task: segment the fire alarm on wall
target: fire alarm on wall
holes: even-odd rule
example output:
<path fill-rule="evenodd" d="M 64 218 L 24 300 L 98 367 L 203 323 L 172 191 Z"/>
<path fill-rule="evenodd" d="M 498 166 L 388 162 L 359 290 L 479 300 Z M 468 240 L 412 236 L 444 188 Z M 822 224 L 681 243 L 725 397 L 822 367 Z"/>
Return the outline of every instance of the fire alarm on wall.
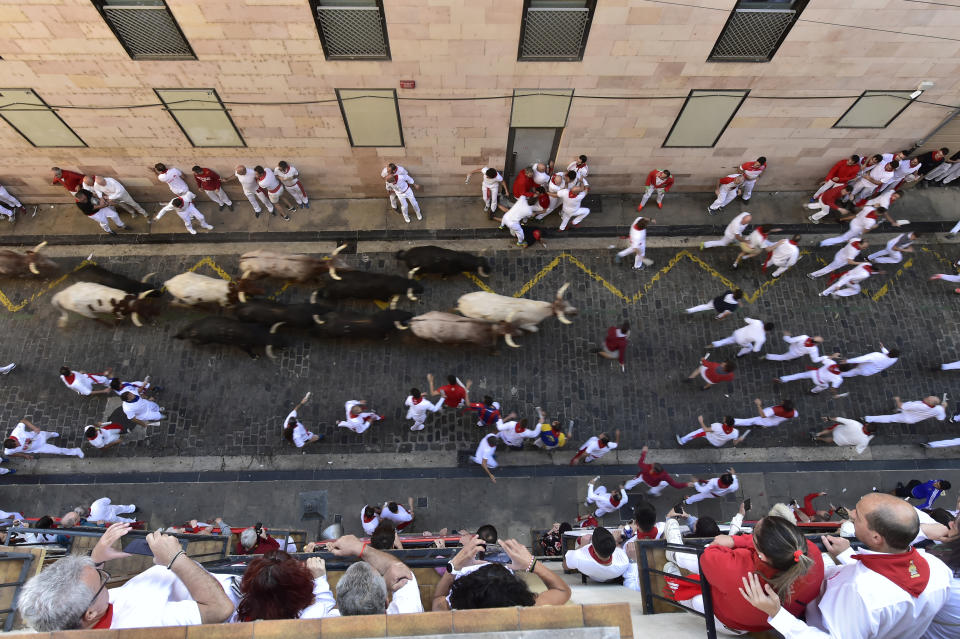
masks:
<path fill-rule="evenodd" d="M 401 80 L 400 83 L 400 88 L 405 89 L 414 89 L 416 86 L 416 82 L 412 80 Z"/>

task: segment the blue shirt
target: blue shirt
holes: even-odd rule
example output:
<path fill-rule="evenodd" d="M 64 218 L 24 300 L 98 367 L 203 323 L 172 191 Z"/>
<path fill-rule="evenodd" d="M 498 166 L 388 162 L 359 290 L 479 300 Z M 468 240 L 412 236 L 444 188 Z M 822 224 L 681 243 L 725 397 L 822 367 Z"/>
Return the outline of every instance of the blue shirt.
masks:
<path fill-rule="evenodd" d="M 946 491 L 944 491 L 934 487 L 934 483 L 939 480 L 931 480 L 911 489 L 911 493 L 914 498 L 925 500 L 922 504 L 917 507 L 920 509 L 931 509 L 934 501 Z"/>

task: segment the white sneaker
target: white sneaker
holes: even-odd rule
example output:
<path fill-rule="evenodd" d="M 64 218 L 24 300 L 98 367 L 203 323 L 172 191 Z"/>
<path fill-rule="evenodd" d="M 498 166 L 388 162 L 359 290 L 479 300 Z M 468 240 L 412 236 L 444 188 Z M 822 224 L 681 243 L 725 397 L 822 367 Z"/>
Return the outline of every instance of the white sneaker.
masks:
<path fill-rule="evenodd" d="M 213 230 L 214 228 L 214 226 L 210 225 L 201 225 L 203 229 L 209 230 Z"/>
<path fill-rule="evenodd" d="M 194 235 L 197 234 L 197 231 L 191 227 L 187 229 L 189 233 Z"/>
<path fill-rule="evenodd" d="M 411 221 L 409 217 L 408 216 L 404 216 L 404 220 L 406 223 L 410 223 Z"/>
<path fill-rule="evenodd" d="M 416 216 L 418 220 L 422 220 L 423 219 L 421 213 L 417 212 L 416 215 Z"/>
<path fill-rule="evenodd" d="M 6 366 L 0 368 L 0 374 L 5 375 L 9 374 L 16 366 L 16 363 L 11 363 Z"/>

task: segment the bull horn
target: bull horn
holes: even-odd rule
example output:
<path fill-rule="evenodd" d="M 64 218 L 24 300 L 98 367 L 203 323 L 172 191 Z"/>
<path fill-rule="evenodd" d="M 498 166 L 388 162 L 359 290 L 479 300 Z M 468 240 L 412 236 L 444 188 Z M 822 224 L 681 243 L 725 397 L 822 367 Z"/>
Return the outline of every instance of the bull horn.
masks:
<path fill-rule="evenodd" d="M 271 345 L 267 345 L 266 344 L 265 351 L 268 357 L 272 360 L 276 360 L 276 358 L 273 352 L 273 346 Z"/>
<path fill-rule="evenodd" d="M 150 278 L 156 274 L 156 272 L 150 272 L 141 278 L 140 283 L 147 283 Z M 87 258 L 89 259 L 92 257 L 92 253 L 91 256 Z"/>
<path fill-rule="evenodd" d="M 328 266 L 329 274 L 331 278 L 338 281 L 342 280 L 341 276 L 337 276 L 336 269 L 332 264 Z"/>
<path fill-rule="evenodd" d="M 556 296 L 557 300 L 562 299 L 565 292 L 569 286 L 569 282 L 565 282 L 558 290 Z"/>
<path fill-rule="evenodd" d="M 28 264 L 28 268 L 32 274 L 40 275 L 40 273 L 36 266 L 32 261 Z"/>
<path fill-rule="evenodd" d="M 31 252 L 36 252 L 40 250 L 45 247 L 48 243 L 47 241 L 43 241 L 34 248 Z"/>
<path fill-rule="evenodd" d="M 394 320 L 394 325 L 397 330 L 408 330 L 410 326 L 406 326 L 401 323 L 401 322 Z"/>
<path fill-rule="evenodd" d="M 331 254 L 332 256 L 336 256 L 337 255 L 347 247 L 347 243 L 345 243 L 338 246 L 333 250 Z"/>
<path fill-rule="evenodd" d="M 310 299 L 310 303 L 312 304 L 316 304 L 316 302 L 318 295 L 318 291 L 314 290 L 311 295 Z"/>
<path fill-rule="evenodd" d="M 507 345 L 513 348 L 520 348 L 520 346 L 514 342 L 511 334 L 507 332 L 504 336 L 504 340 Z"/>
<path fill-rule="evenodd" d="M 321 325 L 325 324 L 325 320 L 320 319 L 320 316 L 317 314 L 313 314 L 313 319 L 316 324 Z"/>
<path fill-rule="evenodd" d="M 238 298 L 241 303 L 246 303 L 246 296 L 245 294 L 242 290 L 238 290 Z"/>
<path fill-rule="evenodd" d="M 517 310 L 513 310 L 506 319 L 507 324 L 508 323 L 512 323 L 514 319 L 518 312 Z"/>
<path fill-rule="evenodd" d="M 155 289 L 150 289 L 148 290 L 143 292 L 139 294 L 137 299 L 141 299 L 141 300 L 148 296 L 152 293 L 155 292 Z"/>
<path fill-rule="evenodd" d="M 281 326 L 287 322 L 277 322 L 271 326 L 270 333 L 271 334 L 276 334 L 276 333 L 280 326 Z"/>
<path fill-rule="evenodd" d="M 480 276 L 485 277 L 489 277 L 490 274 L 481 266 L 478 266 L 478 272 Z"/>
<path fill-rule="evenodd" d="M 413 294 L 412 287 L 408 287 L 407 292 L 407 298 L 412 301 L 418 301 L 418 298 Z"/>
<path fill-rule="evenodd" d="M 409 270 L 407 275 L 408 279 L 412 279 L 416 273 L 416 272 L 420 270 L 420 265 Z"/>
<path fill-rule="evenodd" d="M 399 299 L 399 295 L 395 295 L 391 297 L 390 304 L 389 306 L 391 310 L 395 310 Z"/>
<path fill-rule="evenodd" d="M 557 319 L 562 323 L 568 325 L 574 323 L 564 315 L 563 311 L 558 310 L 556 314 Z"/>
<path fill-rule="evenodd" d="M 139 318 L 139 316 L 137 312 L 133 312 L 131 315 L 131 320 L 133 324 L 137 327 L 142 327 L 142 323 Z"/>

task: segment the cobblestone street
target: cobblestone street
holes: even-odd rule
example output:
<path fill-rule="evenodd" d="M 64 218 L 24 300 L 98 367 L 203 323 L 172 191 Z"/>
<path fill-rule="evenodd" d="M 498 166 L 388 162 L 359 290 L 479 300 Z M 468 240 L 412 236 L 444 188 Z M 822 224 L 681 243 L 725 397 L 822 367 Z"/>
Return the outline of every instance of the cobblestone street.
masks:
<path fill-rule="evenodd" d="M 171 336 L 203 312 L 169 307 L 154 323 L 139 329 L 127 323 L 114 328 L 73 315 L 67 329 L 58 329 L 50 298 L 65 282 L 46 292 L 43 284 L 2 280 L 2 362 L 18 361 L 17 371 L 0 380 L 0 418 L 8 430 L 24 415 L 40 427 L 62 433 L 59 446 L 79 446 L 83 426 L 105 416 L 107 397 L 82 398 L 64 387 L 56 375 L 61 364 L 92 372 L 111 366 L 123 380 L 141 379 L 148 372 L 165 390 L 159 399 L 170 417 L 146 437 L 92 456 L 286 455 L 300 453 L 280 438 L 282 418 L 307 390 L 314 396 L 300 414 L 307 427 L 325 438 L 304 451 L 390 452 L 473 450 L 482 433 L 473 420 L 447 411 L 430 418 L 422 432 L 410 432 L 403 401 L 411 385 L 427 390 L 427 372 L 442 380 L 449 372 L 473 381 L 472 398 L 491 393 L 509 411 L 534 419 L 536 404 L 562 421 L 574 420 L 574 445 L 599 432 L 621 429 L 623 447 L 675 448 L 674 435 L 695 429 L 698 413 L 713 422 L 723 416 L 754 417 L 753 397 L 772 404 L 782 396 L 796 399 L 801 418 L 780 427 L 751 434 L 742 447 L 806 446 L 808 429 L 819 426 L 821 416 L 891 413 L 893 395 L 908 400 L 945 392 L 960 399 L 953 374 L 928 372 L 930 364 L 960 359 L 955 312 L 959 300 L 948 284 L 926 281 L 930 273 L 951 271 L 952 247 L 920 247 L 911 259 L 868 281 L 865 295 L 838 300 L 817 297 L 827 278 L 813 282 L 803 276 L 834 251 L 818 248 L 779 281 L 769 281 L 756 262 L 731 270 L 735 249 L 650 249 L 655 265 L 640 272 L 613 263 L 611 250 L 495 252 L 495 273 L 481 284 L 498 293 L 549 300 L 565 281 L 571 284 L 566 296 L 581 311 L 569 327 L 549 318 L 538 333 L 518 338 L 519 349 L 442 346 L 400 332 L 386 341 L 321 339 L 290 331 L 294 344 L 276 360 L 252 360 L 239 349 L 212 346 L 196 347 Z M 802 371 L 809 361 L 767 362 L 750 355 L 740 360 L 734 384 L 700 393 L 698 384 L 681 384 L 707 350 L 703 346 L 738 329 L 745 315 L 777 323 L 764 352 L 785 352 L 779 332 L 823 334 L 825 352 L 840 351 L 850 357 L 879 349 L 879 343 L 902 349 L 902 361 L 877 377 L 849 379 L 842 388 L 850 397 L 809 396 L 807 382 L 794 382 L 774 391 L 771 381 L 776 375 Z M 150 270 L 161 280 L 193 267 L 204 275 L 236 274 L 237 255 L 94 258 L 98 264 L 137 279 Z M 417 312 L 452 309 L 460 295 L 480 289 L 480 282 L 459 276 L 445 280 L 427 278 L 420 302 L 401 300 L 400 307 Z M 626 372 L 591 353 L 609 326 L 627 319 L 634 325 Z M 884 425 L 875 442 L 906 444 L 957 433 L 956 425 L 932 422 Z M 748 301 L 735 316 L 716 323 L 709 312 L 687 317 L 681 309 L 710 300 L 725 289 L 729 281 L 743 288 Z M 347 399 L 365 399 L 386 418 L 361 436 L 335 426 Z M 357 268 L 399 274 L 405 271 L 390 253 L 346 255 Z M 307 301 L 312 288 L 266 280 L 267 293 L 282 301 Z M 718 350 L 712 359 L 734 356 L 734 346 Z M 349 303 L 346 307 L 376 311 L 374 303 Z M 58 260 L 69 270 L 80 263 L 79 258 Z"/>

